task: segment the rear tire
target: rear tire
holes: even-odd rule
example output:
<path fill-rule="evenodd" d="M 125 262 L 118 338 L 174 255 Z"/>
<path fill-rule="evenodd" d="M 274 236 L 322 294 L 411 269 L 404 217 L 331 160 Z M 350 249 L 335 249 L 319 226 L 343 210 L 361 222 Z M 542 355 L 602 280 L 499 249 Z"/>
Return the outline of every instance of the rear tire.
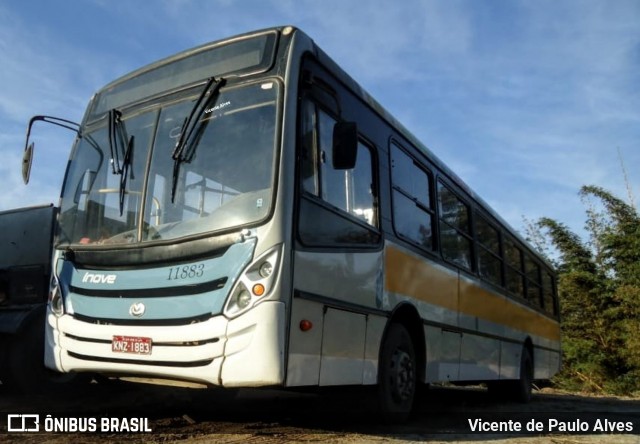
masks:
<path fill-rule="evenodd" d="M 417 379 L 416 358 L 413 342 L 409 333 L 403 325 L 396 323 L 391 323 L 384 339 L 380 354 L 378 388 L 378 402 L 380 415 L 385 422 L 403 422 L 407 420 L 412 411 L 416 394 Z"/>
<path fill-rule="evenodd" d="M 513 383 L 513 400 L 522 403 L 526 403 L 531 402 L 533 381 L 533 361 L 529 349 L 525 347 L 523 350 L 521 357 L 520 372 L 520 378 Z"/>
<path fill-rule="evenodd" d="M 504 400 L 525 403 L 530 402 L 532 396 L 533 376 L 533 359 L 528 348 L 524 347 L 521 354 L 520 373 L 519 379 L 515 380 L 506 380 L 492 381 L 487 384 L 489 392 L 492 396 L 499 400 Z"/>

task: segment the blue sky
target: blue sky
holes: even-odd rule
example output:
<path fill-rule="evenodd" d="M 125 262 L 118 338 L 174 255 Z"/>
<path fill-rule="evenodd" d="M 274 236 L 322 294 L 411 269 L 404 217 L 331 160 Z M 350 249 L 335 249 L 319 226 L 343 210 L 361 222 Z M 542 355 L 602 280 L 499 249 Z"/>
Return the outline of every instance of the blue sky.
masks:
<path fill-rule="evenodd" d="M 287 24 L 301 27 L 366 89 L 516 228 L 523 229 L 523 218 L 554 217 L 580 232 L 584 222 L 584 207 L 577 194 L 583 184 L 599 185 L 626 199 L 628 195 L 621 168 L 621 153 L 637 207 L 640 185 L 640 2 L 636 0 L 535 0 L 404 0 L 400 2 L 353 0 L 269 0 L 247 1 L 221 0 L 64 0 L 0 1 L 0 178 L 0 211 L 16 207 L 57 201 L 73 134 L 42 124 L 35 126 L 36 157 L 29 186 L 22 185 L 20 167 L 26 124 L 33 114 L 48 114 L 79 121 L 93 92 L 119 76 L 162 57 L 210 41 L 256 29 Z"/>

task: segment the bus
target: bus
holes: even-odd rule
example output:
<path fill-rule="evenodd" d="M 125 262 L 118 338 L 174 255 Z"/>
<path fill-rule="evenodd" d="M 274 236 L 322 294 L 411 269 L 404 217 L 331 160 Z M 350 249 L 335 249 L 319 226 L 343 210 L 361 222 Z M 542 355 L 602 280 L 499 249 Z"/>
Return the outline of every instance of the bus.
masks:
<path fill-rule="evenodd" d="M 301 30 L 288 26 L 253 32 L 194 48 L 141 68 L 105 86 L 94 95 L 80 124 L 36 115 L 30 124 L 43 119 L 77 131 L 61 193 L 46 322 L 45 365 L 60 372 L 89 372 L 117 376 L 137 376 L 225 387 L 313 387 L 375 384 L 380 413 L 394 420 L 408 417 L 421 383 L 486 382 L 491 390 L 528 401 L 533 381 L 551 378 L 560 366 L 560 333 L 554 271 L 552 267 L 424 145 L 415 138 Z M 33 148 L 27 141 L 23 171 L 28 179 Z"/>

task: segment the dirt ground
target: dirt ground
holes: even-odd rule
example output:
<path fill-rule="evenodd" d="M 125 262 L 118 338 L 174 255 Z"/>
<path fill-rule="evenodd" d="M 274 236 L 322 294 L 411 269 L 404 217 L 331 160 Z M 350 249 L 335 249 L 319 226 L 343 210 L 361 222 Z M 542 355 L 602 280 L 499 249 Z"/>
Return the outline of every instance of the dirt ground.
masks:
<path fill-rule="evenodd" d="M 373 409 L 373 391 L 361 388 L 329 390 L 313 393 L 245 389 L 237 391 L 201 390 L 114 381 L 103 382 L 52 395 L 15 395 L 0 393 L 0 441 L 12 443 L 98 443 L 163 443 L 172 442 L 195 443 L 278 443 L 289 442 L 312 443 L 364 442 L 385 443 L 431 442 L 442 443 L 474 443 L 488 441 L 495 443 L 543 443 L 566 444 L 589 443 L 640 443 L 640 399 L 568 395 L 546 389 L 536 393 L 531 403 L 526 405 L 495 401 L 481 388 L 432 387 L 423 389 L 414 415 L 406 424 L 392 425 L 380 423 Z M 135 426 L 134 418 L 146 418 L 139 423 L 152 431 L 139 433 L 115 433 L 111 423 L 109 430 L 101 431 L 101 418 L 127 418 L 129 428 Z M 63 429 L 76 420 L 77 427 L 90 427 L 90 417 L 94 422 L 95 432 L 83 433 L 46 432 L 45 427 L 46 414 L 58 420 L 47 424 Z M 16 418 L 17 414 L 39 414 L 39 432 L 16 432 Z M 480 419 L 487 429 L 500 426 L 508 431 L 494 432 L 474 432 L 470 425 Z M 612 423 L 623 429 L 624 433 L 594 431 L 597 423 L 610 428 Z M 539 423 L 543 431 L 530 433 L 525 428 Z M 586 432 L 575 433 L 567 431 L 576 427 L 585 427 Z M 126 428 L 123 422 L 117 422 L 118 429 Z"/>

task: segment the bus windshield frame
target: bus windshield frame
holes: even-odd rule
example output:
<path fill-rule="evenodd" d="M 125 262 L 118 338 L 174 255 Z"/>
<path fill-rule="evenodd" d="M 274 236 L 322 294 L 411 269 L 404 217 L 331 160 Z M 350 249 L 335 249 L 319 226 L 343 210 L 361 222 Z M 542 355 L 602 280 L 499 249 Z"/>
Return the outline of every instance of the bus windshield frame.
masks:
<path fill-rule="evenodd" d="M 131 103 L 137 103 L 143 100 L 152 100 L 158 96 L 164 95 L 181 87 L 190 87 L 206 78 L 212 77 L 245 76 L 266 72 L 273 65 L 277 46 L 278 34 L 275 30 L 246 36 L 219 44 L 208 44 L 152 64 L 119 79 L 108 85 L 96 94 L 87 113 L 86 122 L 94 122 L 112 109 L 120 109 Z"/>

